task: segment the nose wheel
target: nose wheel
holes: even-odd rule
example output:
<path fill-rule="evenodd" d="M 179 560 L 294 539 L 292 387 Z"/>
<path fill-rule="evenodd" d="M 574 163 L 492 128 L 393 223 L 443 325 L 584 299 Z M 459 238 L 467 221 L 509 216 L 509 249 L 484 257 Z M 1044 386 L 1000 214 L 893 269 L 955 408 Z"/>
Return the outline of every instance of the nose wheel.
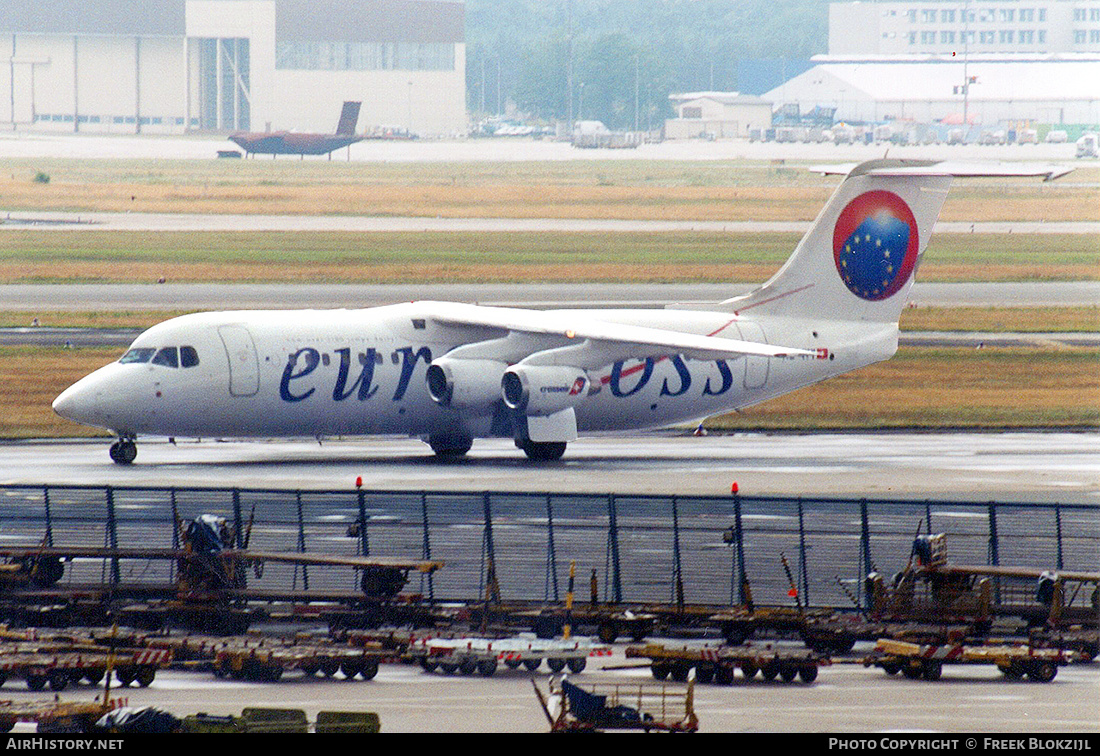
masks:
<path fill-rule="evenodd" d="M 136 443 L 130 439 L 120 439 L 110 446 L 109 454 L 111 458 L 116 464 L 125 465 L 131 464 L 135 459 L 137 454 Z"/>

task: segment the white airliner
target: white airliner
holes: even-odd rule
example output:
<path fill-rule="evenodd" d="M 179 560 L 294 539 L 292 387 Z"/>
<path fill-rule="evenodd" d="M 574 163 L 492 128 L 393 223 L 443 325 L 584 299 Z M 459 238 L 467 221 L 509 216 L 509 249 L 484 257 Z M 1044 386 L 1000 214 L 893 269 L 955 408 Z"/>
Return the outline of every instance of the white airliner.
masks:
<path fill-rule="evenodd" d="M 679 305 L 664 309 L 538 311 L 425 301 L 357 310 L 208 312 L 173 318 L 142 333 L 122 357 L 64 390 L 52 405 L 58 415 L 117 434 L 109 455 L 120 465 L 134 461 L 138 436 L 242 438 L 404 434 L 425 439 L 437 456 L 465 455 L 475 438 L 510 437 L 533 460 L 557 460 L 579 433 L 646 429 L 688 422 L 744 407 L 891 357 L 897 349 L 899 316 L 953 176 L 1044 176 L 1048 181 L 1069 171 L 1053 166 L 1004 165 L 986 166 L 883 159 L 852 166 L 822 166 L 815 171 L 847 175 L 782 269 L 751 294 L 708 305 Z"/>

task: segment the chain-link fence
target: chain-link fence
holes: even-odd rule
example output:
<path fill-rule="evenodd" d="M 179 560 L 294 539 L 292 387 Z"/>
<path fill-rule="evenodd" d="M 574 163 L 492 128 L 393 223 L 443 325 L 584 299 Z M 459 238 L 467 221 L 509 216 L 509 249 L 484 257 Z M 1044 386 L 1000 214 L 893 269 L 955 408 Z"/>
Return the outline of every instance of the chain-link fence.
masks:
<path fill-rule="evenodd" d="M 757 603 L 790 604 L 788 571 L 803 600 L 810 605 L 841 607 L 864 602 L 862 578 L 873 569 L 888 575 L 906 566 L 915 534 L 946 532 L 950 562 L 1094 571 L 1100 567 L 1100 505 L 761 497 L 694 497 L 548 493 L 271 490 L 224 488 L 157 488 L 0 485 L 0 546 L 179 547 L 179 525 L 201 514 L 221 515 L 235 525 L 239 543 L 261 550 L 439 559 L 447 566 L 432 576 L 414 577 L 409 587 L 434 600 L 470 601 L 485 596 L 487 570 L 492 563 L 503 600 L 563 600 L 571 561 L 576 563 L 579 587 L 595 576 L 602 601 L 671 602 L 681 598 L 688 603 L 719 605 L 741 601 L 742 577 L 747 577 Z M 138 559 L 84 558 L 71 560 L 62 582 L 171 582 L 174 562 Z M 277 591 L 301 588 L 355 590 L 357 578 L 351 569 L 268 563 L 261 576 L 250 576 L 250 586 Z"/>

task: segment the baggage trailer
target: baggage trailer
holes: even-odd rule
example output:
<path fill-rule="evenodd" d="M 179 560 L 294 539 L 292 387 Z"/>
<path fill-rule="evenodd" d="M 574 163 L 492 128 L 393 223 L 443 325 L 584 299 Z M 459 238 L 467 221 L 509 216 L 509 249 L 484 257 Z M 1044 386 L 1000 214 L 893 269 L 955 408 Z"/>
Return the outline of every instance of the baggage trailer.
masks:
<path fill-rule="evenodd" d="M 698 719 L 693 709 L 694 683 L 689 681 L 687 687 L 631 683 L 597 684 L 587 685 L 583 688 L 565 679 L 552 677 L 549 683 L 549 695 L 545 696 L 533 679 L 532 685 L 552 732 L 601 732 L 607 730 L 636 730 L 666 732 L 695 732 L 698 728 Z"/>
<path fill-rule="evenodd" d="M 778 647 L 771 643 L 759 644 L 748 643 L 739 646 L 690 645 L 680 646 L 668 646 L 661 644 L 628 647 L 625 654 L 629 658 L 646 658 L 651 660 L 651 670 L 655 679 L 662 680 L 668 677 L 676 681 L 688 680 L 692 668 L 696 674 L 695 680 L 701 683 L 732 684 L 737 669 L 745 680 L 751 680 L 759 673 L 762 679 L 771 681 L 778 677 L 784 682 L 791 682 L 798 678 L 808 684 L 817 679 L 819 667 L 831 665 L 829 657 L 812 651 Z"/>
<path fill-rule="evenodd" d="M 339 671 L 349 680 L 358 676 L 364 680 L 373 679 L 377 674 L 381 661 L 389 656 L 381 651 L 328 644 L 298 643 L 288 645 L 253 643 L 231 643 L 216 651 L 213 666 L 215 676 L 258 681 L 276 682 L 288 671 L 299 670 L 309 677 L 319 674 L 330 679 Z"/>
<path fill-rule="evenodd" d="M 606 646 L 593 645 L 585 638 L 566 640 L 554 640 L 520 637 L 497 639 L 478 637 L 451 638 L 417 639 L 410 644 L 406 657 L 421 665 L 428 672 L 439 670 L 446 674 L 460 673 L 466 675 L 477 673 L 487 677 L 495 673 L 500 662 L 510 669 L 517 669 L 522 666 L 529 671 L 537 671 L 544 661 L 552 672 L 557 673 L 567 668 L 575 674 L 585 670 L 588 657 L 611 655 L 611 649 Z"/>
<path fill-rule="evenodd" d="M 1046 683 L 1054 679 L 1058 668 L 1071 662 L 1076 654 L 1058 649 L 1045 649 L 1022 645 L 969 645 L 959 644 L 925 645 L 881 638 L 870 656 L 864 660 L 864 667 L 878 666 L 891 676 L 900 673 L 908 679 L 940 680 L 944 665 L 996 665 L 1006 678 L 1017 680 L 1027 675 L 1029 680 Z"/>
<path fill-rule="evenodd" d="M 35 722 L 39 733 L 73 733 L 88 732 L 91 728 L 102 716 L 120 705 L 120 701 L 113 699 L 105 704 L 101 702 L 59 702 L 55 700 L 43 701 L 0 701 L 0 733 L 9 733 L 17 722 Z"/>
<path fill-rule="evenodd" d="M 132 649 L 123 652 L 117 651 L 112 654 L 104 651 L 96 652 L 79 651 L 48 653 L 30 653 L 24 652 L 0 653 L 0 686 L 11 677 L 22 677 L 30 690 L 37 691 L 44 689 L 47 683 L 52 691 L 62 691 L 69 685 L 84 680 L 94 685 L 102 681 L 109 666 L 113 668 L 115 677 L 120 685 L 125 687 L 136 681 L 140 687 L 147 687 L 155 680 L 156 672 L 171 663 L 172 655 L 170 650 Z"/>

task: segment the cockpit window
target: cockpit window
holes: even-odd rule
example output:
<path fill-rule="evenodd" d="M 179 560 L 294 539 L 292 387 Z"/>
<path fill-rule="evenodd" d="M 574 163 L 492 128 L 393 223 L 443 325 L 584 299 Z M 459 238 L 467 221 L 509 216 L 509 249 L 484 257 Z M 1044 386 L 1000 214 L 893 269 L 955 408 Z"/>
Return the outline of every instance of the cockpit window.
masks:
<path fill-rule="evenodd" d="M 189 368 L 199 364 L 199 358 L 197 352 L 193 346 L 182 346 L 180 349 L 180 363 L 182 368 Z"/>
<path fill-rule="evenodd" d="M 176 347 L 167 347 L 159 350 L 152 360 L 152 364 L 165 366 L 174 368 L 178 368 L 178 351 Z"/>
<path fill-rule="evenodd" d="M 123 355 L 119 362 L 124 364 L 129 363 L 145 363 L 150 361 L 157 350 L 154 348 L 133 348 Z"/>

